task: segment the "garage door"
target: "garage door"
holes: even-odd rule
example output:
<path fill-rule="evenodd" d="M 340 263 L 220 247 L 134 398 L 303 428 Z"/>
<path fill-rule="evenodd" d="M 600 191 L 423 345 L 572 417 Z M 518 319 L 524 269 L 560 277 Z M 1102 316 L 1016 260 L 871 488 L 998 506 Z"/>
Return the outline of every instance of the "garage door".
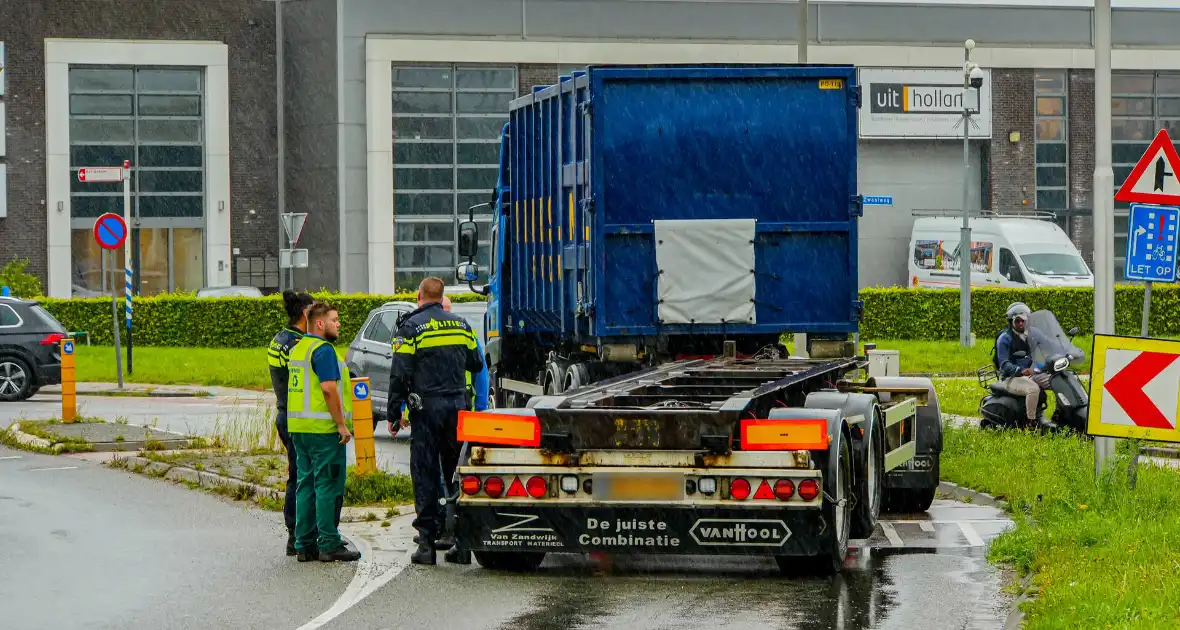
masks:
<path fill-rule="evenodd" d="M 861 142 L 859 148 L 858 185 L 860 194 L 867 196 L 890 196 L 893 201 L 893 206 L 878 206 L 866 205 L 859 226 L 859 279 L 861 287 L 880 286 L 904 286 L 906 282 L 908 249 L 915 209 L 956 211 L 962 208 L 962 144 L 954 141 L 876 140 Z M 982 184 L 980 172 L 982 144 L 973 141 L 971 151 L 971 185 L 969 203 L 972 209 L 979 209 Z"/>

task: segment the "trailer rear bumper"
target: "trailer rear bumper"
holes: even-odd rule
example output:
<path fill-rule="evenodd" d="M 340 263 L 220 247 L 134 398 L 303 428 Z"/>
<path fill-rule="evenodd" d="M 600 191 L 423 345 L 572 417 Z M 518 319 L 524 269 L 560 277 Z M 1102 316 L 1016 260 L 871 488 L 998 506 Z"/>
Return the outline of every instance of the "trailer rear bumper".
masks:
<path fill-rule="evenodd" d="M 642 506 L 632 507 L 612 506 L 590 507 L 506 505 L 460 505 L 457 513 L 460 535 L 474 551 L 514 552 L 656 554 L 755 555 L 817 555 L 830 545 L 831 528 L 818 508 L 787 509 L 714 508 Z"/>

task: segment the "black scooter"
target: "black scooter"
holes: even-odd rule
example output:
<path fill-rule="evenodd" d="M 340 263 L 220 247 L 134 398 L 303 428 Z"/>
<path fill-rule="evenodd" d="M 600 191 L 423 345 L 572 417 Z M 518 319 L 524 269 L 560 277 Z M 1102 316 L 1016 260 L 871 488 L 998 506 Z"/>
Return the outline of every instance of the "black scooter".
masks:
<path fill-rule="evenodd" d="M 1089 398 L 1088 393 L 1070 366 L 1072 357 L 1067 354 L 1055 354 L 1048 357 L 1043 371 L 1050 376 L 1050 389 L 1042 391 L 1038 407 L 1038 415 L 1047 408 L 1046 392 L 1052 392 L 1056 397 L 1056 408 L 1050 420 L 1059 429 L 1068 429 L 1084 435 L 1087 427 Z M 1010 394 L 999 380 L 998 370 L 992 365 L 977 370 L 980 385 L 990 393 L 980 402 L 981 428 L 1015 428 L 1026 429 L 1036 424 L 1027 419 L 1023 397 Z M 1068 332 L 1070 340 L 1080 332 L 1075 328 Z M 1027 356 L 1024 352 L 1017 352 L 1014 356 L 1019 359 Z"/>

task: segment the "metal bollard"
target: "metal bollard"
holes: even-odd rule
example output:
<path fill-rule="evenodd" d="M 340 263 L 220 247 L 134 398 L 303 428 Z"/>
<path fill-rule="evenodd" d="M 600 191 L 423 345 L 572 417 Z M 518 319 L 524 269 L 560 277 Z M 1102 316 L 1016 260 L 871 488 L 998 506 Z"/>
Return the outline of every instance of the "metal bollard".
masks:
<path fill-rule="evenodd" d="M 62 410 L 62 422 L 67 423 L 75 423 L 77 414 L 76 405 L 75 366 L 75 347 L 74 338 L 66 337 L 60 340 L 61 370 Z"/>
<path fill-rule="evenodd" d="M 360 377 L 352 380 L 352 390 L 353 402 L 352 407 L 353 427 L 356 462 L 356 471 L 358 475 L 376 472 L 375 446 L 373 433 L 374 427 L 371 398 L 370 379 L 366 377 Z"/>

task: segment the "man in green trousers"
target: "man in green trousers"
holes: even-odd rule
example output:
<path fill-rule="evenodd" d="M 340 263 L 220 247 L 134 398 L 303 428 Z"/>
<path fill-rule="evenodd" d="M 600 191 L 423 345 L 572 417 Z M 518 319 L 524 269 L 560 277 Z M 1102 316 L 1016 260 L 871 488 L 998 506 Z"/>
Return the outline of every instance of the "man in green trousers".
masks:
<path fill-rule="evenodd" d="M 361 554 L 345 546 L 334 518 L 342 506 L 346 477 L 346 445 L 352 438 L 352 403 L 350 375 L 346 366 L 338 357 L 332 344 L 339 335 L 339 317 L 336 308 L 316 301 L 307 311 L 307 334 L 290 350 L 287 410 L 288 430 L 296 451 L 298 475 L 296 497 L 295 547 L 299 563 L 317 559 L 323 562 L 359 560 Z"/>

